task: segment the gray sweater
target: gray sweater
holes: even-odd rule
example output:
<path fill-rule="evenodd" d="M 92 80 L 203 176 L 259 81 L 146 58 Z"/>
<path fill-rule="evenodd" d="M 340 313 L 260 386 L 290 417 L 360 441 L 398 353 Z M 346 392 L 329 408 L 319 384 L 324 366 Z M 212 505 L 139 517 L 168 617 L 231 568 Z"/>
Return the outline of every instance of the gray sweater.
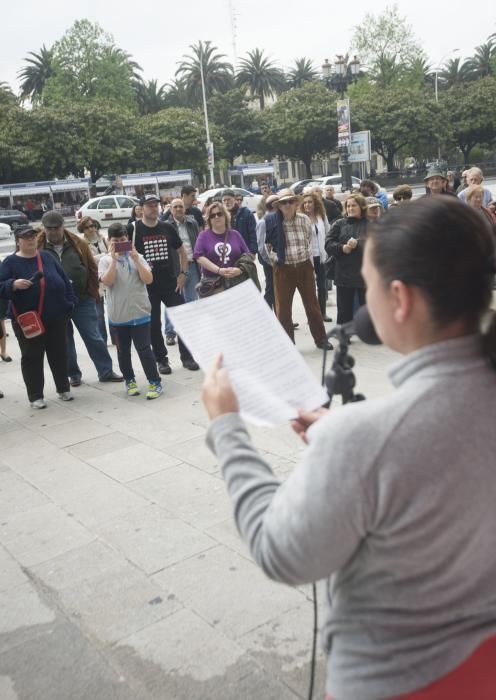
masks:
<path fill-rule="evenodd" d="M 261 568 L 271 578 L 294 585 L 329 577 L 327 613 L 323 632 L 328 658 L 327 691 L 337 700 L 377 700 L 422 688 L 457 667 L 484 639 L 496 634 L 496 375 L 480 352 L 478 336 L 471 336 L 434 344 L 406 356 L 389 373 L 397 391 L 384 398 L 335 408 L 309 430 L 309 444 L 302 462 L 282 485 L 274 477 L 267 463 L 258 455 L 238 414 L 223 415 L 211 423 L 207 438 L 210 448 L 219 456 L 239 531 Z"/>

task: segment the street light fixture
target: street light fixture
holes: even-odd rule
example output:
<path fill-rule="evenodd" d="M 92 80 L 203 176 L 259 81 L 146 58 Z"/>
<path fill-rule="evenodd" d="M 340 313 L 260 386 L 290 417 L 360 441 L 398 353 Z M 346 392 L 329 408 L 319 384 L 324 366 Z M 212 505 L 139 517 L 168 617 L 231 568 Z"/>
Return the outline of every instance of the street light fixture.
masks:
<path fill-rule="evenodd" d="M 437 105 L 439 103 L 438 94 L 438 75 L 442 67 L 442 63 L 448 56 L 461 50 L 458 47 L 447 52 L 440 60 L 437 66 L 434 70 L 435 82 L 435 100 Z M 438 161 L 442 160 L 441 159 L 441 148 L 440 141 L 438 138 Z"/>

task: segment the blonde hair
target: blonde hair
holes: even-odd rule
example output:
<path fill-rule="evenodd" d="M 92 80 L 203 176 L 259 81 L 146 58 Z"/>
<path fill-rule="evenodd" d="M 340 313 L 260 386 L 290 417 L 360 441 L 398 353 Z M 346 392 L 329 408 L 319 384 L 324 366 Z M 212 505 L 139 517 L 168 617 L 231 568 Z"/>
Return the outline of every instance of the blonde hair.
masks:
<path fill-rule="evenodd" d="M 326 217 L 325 209 L 321 197 L 316 192 L 311 191 L 303 194 L 303 199 L 299 207 L 299 212 L 305 213 L 304 204 L 306 198 L 310 198 L 313 202 L 314 214 L 316 217 L 320 217 L 324 221 Z"/>
<path fill-rule="evenodd" d="M 465 195 L 466 202 L 470 201 L 475 194 L 480 194 L 482 197 L 484 194 L 484 188 L 480 185 L 472 185 L 467 188 Z"/>
<path fill-rule="evenodd" d="M 207 211 L 206 220 L 207 224 L 210 224 L 211 214 L 215 207 L 217 208 L 223 213 L 226 227 L 227 230 L 230 227 L 231 219 L 230 215 L 227 209 L 222 202 L 218 201 L 214 201 L 209 207 Z"/>

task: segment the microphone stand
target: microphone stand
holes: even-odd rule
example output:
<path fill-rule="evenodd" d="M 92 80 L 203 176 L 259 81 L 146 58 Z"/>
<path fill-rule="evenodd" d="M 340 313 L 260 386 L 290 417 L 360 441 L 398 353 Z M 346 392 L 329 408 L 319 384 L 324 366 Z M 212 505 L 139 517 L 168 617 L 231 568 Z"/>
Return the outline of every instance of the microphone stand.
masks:
<path fill-rule="evenodd" d="M 331 403 L 334 395 L 341 395 L 343 404 L 365 400 L 365 396 L 360 393 L 354 393 L 354 388 L 356 384 L 356 378 L 353 372 L 355 361 L 348 351 L 350 337 L 349 330 L 346 325 L 335 327 L 330 334 L 338 340 L 338 346 L 335 352 L 331 369 L 324 377 L 325 386 L 329 397 L 329 407 Z"/>

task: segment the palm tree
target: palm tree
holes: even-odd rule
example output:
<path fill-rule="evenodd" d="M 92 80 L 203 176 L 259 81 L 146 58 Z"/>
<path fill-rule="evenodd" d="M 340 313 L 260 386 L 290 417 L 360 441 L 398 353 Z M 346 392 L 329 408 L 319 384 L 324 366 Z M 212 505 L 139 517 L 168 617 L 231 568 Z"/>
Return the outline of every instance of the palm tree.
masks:
<path fill-rule="evenodd" d="M 167 89 L 164 98 L 166 107 L 173 107 L 182 108 L 191 106 L 191 102 L 186 81 L 185 79 L 176 79 L 166 85 Z"/>
<path fill-rule="evenodd" d="M 152 80 L 146 81 L 140 80 L 135 82 L 135 88 L 139 111 L 143 115 L 158 112 L 166 106 L 166 84 L 159 86 L 157 80 Z"/>
<path fill-rule="evenodd" d="M 175 74 L 185 81 L 191 102 L 197 105 L 201 104 L 202 98 L 201 67 L 203 70 L 203 74 L 207 101 L 214 92 L 224 92 L 233 88 L 233 69 L 231 64 L 223 60 L 226 55 L 217 53 L 217 47 L 213 46 L 210 41 L 200 41 L 195 45 L 191 45 L 192 55 L 185 55 Z"/>
<path fill-rule="evenodd" d="M 142 80 L 141 75 L 142 68 L 137 62 L 132 59 L 132 55 L 120 48 L 114 45 L 112 45 L 104 48 L 104 55 L 117 65 L 125 66 L 129 69 L 133 82 L 137 83 Z"/>
<path fill-rule="evenodd" d="M 442 86 L 448 88 L 453 86 L 462 84 L 473 77 L 473 72 L 469 61 L 465 61 L 461 64 L 461 59 L 458 57 L 449 59 L 445 64 L 444 68 L 439 73 L 439 81 Z"/>
<path fill-rule="evenodd" d="M 474 56 L 467 61 L 473 74 L 474 78 L 485 77 L 494 74 L 494 64 L 493 60 L 496 53 L 496 45 L 490 37 L 486 43 L 476 47 Z"/>
<path fill-rule="evenodd" d="M 44 44 L 38 53 L 32 52 L 27 53 L 33 57 L 24 59 L 28 65 L 19 71 L 18 75 L 21 81 L 20 99 L 24 100 L 28 99 L 35 103 L 40 101 L 44 87 L 47 81 L 55 72 L 54 57 L 53 49 L 47 49 Z"/>
<path fill-rule="evenodd" d="M 434 81 L 434 74 L 426 59 L 422 56 L 418 56 L 411 60 L 406 68 L 406 72 L 409 77 L 413 78 L 415 82 L 421 86 L 432 85 Z"/>
<path fill-rule="evenodd" d="M 304 82 L 310 81 L 318 79 L 318 73 L 310 59 L 304 57 L 295 60 L 295 65 L 288 73 L 288 84 L 292 87 L 301 87 Z"/>
<path fill-rule="evenodd" d="M 0 105 L 3 106 L 11 105 L 16 103 L 16 97 L 11 88 L 9 84 L 1 80 L 0 85 Z"/>
<path fill-rule="evenodd" d="M 240 66 L 236 76 L 236 82 L 237 86 L 246 89 L 252 98 L 258 99 L 260 104 L 260 110 L 264 109 L 266 97 L 271 97 L 278 92 L 284 90 L 285 84 L 285 77 L 283 71 L 276 67 L 274 63 L 263 55 L 263 51 L 256 49 L 248 53 L 248 57 L 239 61 Z"/>

